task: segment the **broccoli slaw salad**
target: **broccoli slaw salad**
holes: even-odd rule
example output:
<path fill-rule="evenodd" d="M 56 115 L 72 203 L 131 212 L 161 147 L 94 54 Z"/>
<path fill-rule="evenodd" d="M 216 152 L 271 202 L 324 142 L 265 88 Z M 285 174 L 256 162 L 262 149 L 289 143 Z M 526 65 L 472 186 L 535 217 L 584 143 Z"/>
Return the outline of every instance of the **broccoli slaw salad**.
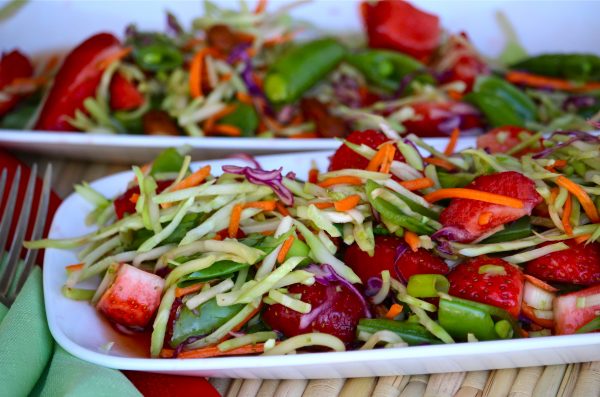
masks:
<path fill-rule="evenodd" d="M 457 129 L 442 152 L 413 135 L 398 139 L 389 128 L 353 132 L 331 158 L 327 170 L 311 169 L 308 175 L 264 169 L 252 157 L 240 155 L 248 166 L 227 165 L 216 171 L 207 166 L 191 171 L 191 158 L 175 149 L 168 149 L 151 163 L 133 168 L 134 176 L 119 197 L 107 198 L 84 183 L 75 190 L 95 207 L 85 221 L 98 227 L 95 232 L 69 239 L 26 242 L 28 248 L 78 249 L 79 263 L 64 263 L 67 280 L 61 292 L 67 297 L 93 307 L 117 329 L 140 339 L 150 334 L 149 356 L 164 358 L 203 358 L 233 355 L 276 355 L 316 351 L 337 351 L 494 340 L 594 332 L 600 328 L 600 217 L 598 213 L 600 194 L 599 137 L 578 131 L 557 132 L 543 139 L 533 133 L 520 141 L 512 129 L 497 129 L 479 138 L 477 147 L 454 152 L 459 133 Z M 84 281 L 97 280 L 93 289 L 81 287 Z"/>

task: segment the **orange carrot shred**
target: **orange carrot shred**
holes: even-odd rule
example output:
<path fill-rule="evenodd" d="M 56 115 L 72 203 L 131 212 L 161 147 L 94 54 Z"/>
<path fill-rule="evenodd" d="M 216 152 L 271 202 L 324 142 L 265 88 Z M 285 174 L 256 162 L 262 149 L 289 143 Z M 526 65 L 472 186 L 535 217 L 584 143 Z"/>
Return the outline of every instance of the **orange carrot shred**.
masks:
<path fill-rule="evenodd" d="M 218 349 L 217 345 L 213 345 L 192 350 L 180 352 L 176 357 L 180 359 L 205 358 L 223 356 L 241 355 L 256 354 L 264 352 L 264 343 L 257 343 L 243 346 L 233 349 L 225 351 L 222 351 Z M 170 349 L 162 349 L 160 353 L 160 357 L 165 358 L 173 358 L 175 350 Z"/>
<path fill-rule="evenodd" d="M 443 153 L 449 156 L 449 155 L 453 154 L 457 144 L 460 134 L 460 130 L 456 127 L 452 132 L 450 138 L 446 147 Z"/>
<path fill-rule="evenodd" d="M 218 124 L 213 127 L 209 132 L 215 132 L 224 135 L 236 137 L 241 136 L 241 132 L 240 128 L 232 125 L 222 124 Z"/>
<path fill-rule="evenodd" d="M 315 184 L 319 182 L 318 181 L 319 170 L 315 168 L 311 168 L 309 171 L 308 178 L 308 182 Z"/>
<path fill-rule="evenodd" d="M 279 200 L 276 204 L 276 208 L 279 213 L 284 216 L 289 216 L 290 214 L 290 213 L 283 203 L 282 204 Z"/>
<path fill-rule="evenodd" d="M 361 197 L 360 196 L 355 194 L 356 195 L 351 195 L 343 199 L 334 202 L 333 205 L 337 211 L 347 211 L 352 209 L 356 207 L 360 201 Z"/>
<path fill-rule="evenodd" d="M 234 105 L 227 105 L 221 110 L 210 117 L 204 122 L 204 126 L 203 126 L 206 131 L 209 131 L 213 129 L 217 121 L 222 118 L 232 113 L 236 110 L 236 106 Z"/>
<path fill-rule="evenodd" d="M 274 234 L 276 232 L 273 230 L 266 230 L 268 231 L 263 231 L 259 233 L 266 236 L 270 236 Z"/>
<path fill-rule="evenodd" d="M 126 48 L 122 48 L 111 54 L 97 63 L 97 68 L 103 70 L 105 69 L 113 63 L 124 58 L 131 53 L 132 49 L 131 47 L 124 47 Z"/>
<path fill-rule="evenodd" d="M 189 85 L 189 89 L 192 97 L 195 98 L 203 96 L 202 89 L 202 80 L 203 66 L 204 59 L 206 55 L 210 55 L 215 57 L 219 57 L 219 52 L 214 48 L 210 47 L 206 47 L 198 51 L 194 56 L 190 65 Z"/>
<path fill-rule="evenodd" d="M 199 291 L 204 287 L 205 283 L 199 283 L 184 287 L 180 287 L 182 288 L 177 287 L 175 290 L 175 294 L 176 298 L 179 298 L 186 295 Z"/>
<path fill-rule="evenodd" d="M 490 212 L 482 212 L 478 218 L 478 224 L 482 226 L 489 224 L 491 220 L 493 214 Z"/>
<path fill-rule="evenodd" d="M 323 209 L 330 208 L 334 206 L 334 203 L 330 202 L 316 202 L 310 204 L 313 205 L 317 208 L 319 209 Z"/>
<path fill-rule="evenodd" d="M 506 80 L 512 83 L 526 85 L 530 87 L 543 88 L 550 88 L 563 91 L 578 92 L 583 92 L 595 90 L 600 88 L 600 84 L 595 82 L 583 84 L 575 84 L 567 80 L 549 77 L 521 71 L 510 71 L 505 76 Z"/>
<path fill-rule="evenodd" d="M 289 138 L 294 139 L 308 139 L 317 138 L 318 136 L 316 132 L 302 132 L 304 133 L 293 134 L 295 135 L 290 135 Z"/>
<path fill-rule="evenodd" d="M 65 268 L 67 272 L 71 272 L 76 271 L 83 269 L 84 265 L 83 263 L 76 263 L 78 264 L 74 264 L 66 266 Z"/>
<path fill-rule="evenodd" d="M 210 174 L 211 170 L 211 166 L 207 165 L 199 169 L 192 174 L 180 181 L 175 187 L 170 190 L 175 191 L 184 189 L 196 186 L 202 183 Z"/>
<path fill-rule="evenodd" d="M 137 204 L 140 195 L 137 193 L 133 193 L 129 199 L 130 202 L 136 204 Z"/>
<path fill-rule="evenodd" d="M 551 292 L 556 292 L 559 290 L 558 289 L 535 277 L 527 274 L 525 274 L 524 277 L 525 279 L 534 285 L 546 291 Z"/>
<path fill-rule="evenodd" d="M 562 217 L 561 221 L 564 228 L 565 232 L 568 236 L 573 236 L 573 229 L 570 222 L 570 218 L 572 211 L 572 201 L 571 196 L 572 195 L 568 194 L 564 205 Z"/>
<path fill-rule="evenodd" d="M 341 184 L 358 185 L 362 185 L 362 181 L 361 178 L 353 176 L 340 176 L 338 177 L 334 177 L 328 178 L 318 183 L 318 185 L 325 188 L 335 185 Z"/>
<path fill-rule="evenodd" d="M 246 104 L 251 105 L 253 104 L 252 97 L 246 93 L 241 92 L 237 92 L 236 97 L 238 101 L 243 103 Z"/>
<path fill-rule="evenodd" d="M 390 307 L 390 308 L 385 315 L 386 318 L 389 319 L 393 319 L 401 313 L 403 309 L 403 306 L 399 304 L 395 303 Z"/>
<path fill-rule="evenodd" d="M 573 182 L 561 174 L 556 180 L 556 184 L 567 189 L 571 193 L 578 199 L 582 206 L 589 219 L 594 223 L 600 223 L 600 216 L 596 207 L 594 203 L 591 199 L 587 192 L 586 192 L 577 184 Z"/>
<path fill-rule="evenodd" d="M 412 191 L 429 188 L 434 186 L 434 183 L 432 179 L 425 177 L 424 178 L 420 178 L 412 180 L 399 182 L 401 183 L 399 184 L 411 191 Z"/>
<path fill-rule="evenodd" d="M 282 246 L 277 256 L 277 262 L 282 264 L 285 260 L 285 258 L 291 247 L 295 239 L 293 235 L 290 235 L 285 241 Z"/>
<path fill-rule="evenodd" d="M 453 171 L 456 168 L 455 165 L 448 161 L 440 158 L 430 157 L 429 158 L 425 158 L 423 159 L 426 163 L 434 165 L 449 171 Z"/>
<path fill-rule="evenodd" d="M 241 218 L 241 213 L 243 209 L 243 204 L 238 204 L 233 207 L 231 214 L 230 221 L 228 227 L 228 236 L 231 238 L 235 238 L 237 235 Z"/>
<path fill-rule="evenodd" d="M 448 188 L 444 189 L 440 189 L 424 196 L 425 200 L 429 202 L 434 202 L 445 199 L 454 198 L 460 198 L 476 200 L 520 209 L 524 206 L 523 201 L 515 198 L 473 189 L 463 188 Z"/>
<path fill-rule="evenodd" d="M 394 159 L 396 148 L 394 145 L 389 144 L 388 146 L 387 144 L 386 154 L 384 159 L 380 167 L 379 172 L 384 173 L 389 173 L 391 168 L 392 163 Z"/>
<path fill-rule="evenodd" d="M 276 209 L 276 201 L 274 200 L 267 200 L 263 201 L 257 201 L 245 203 L 243 206 L 245 208 L 254 208 L 261 209 L 267 211 L 272 211 Z"/>
<path fill-rule="evenodd" d="M 404 239 L 405 241 L 409 246 L 413 252 L 417 252 L 420 247 L 421 243 L 419 238 L 417 234 L 411 231 L 405 231 L 404 234 Z"/>
<path fill-rule="evenodd" d="M 577 244 L 580 244 L 585 242 L 593 235 L 590 233 L 586 234 L 585 234 L 575 237 L 574 240 Z"/>
<path fill-rule="evenodd" d="M 267 0 L 259 0 L 256 6 L 254 13 L 257 14 L 264 12 L 266 8 L 267 4 Z"/>
<path fill-rule="evenodd" d="M 388 151 L 388 145 L 390 144 L 383 144 L 379 149 L 371 160 L 370 160 L 366 169 L 368 171 L 377 171 L 383 163 L 387 155 Z"/>

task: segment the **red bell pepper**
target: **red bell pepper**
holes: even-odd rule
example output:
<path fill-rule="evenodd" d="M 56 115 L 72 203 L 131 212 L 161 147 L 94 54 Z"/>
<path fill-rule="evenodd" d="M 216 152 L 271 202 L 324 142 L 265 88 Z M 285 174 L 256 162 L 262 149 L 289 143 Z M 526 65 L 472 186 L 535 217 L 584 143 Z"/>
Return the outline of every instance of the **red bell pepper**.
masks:
<path fill-rule="evenodd" d="M 361 5 L 361 12 L 368 38 L 369 47 L 394 50 L 405 53 L 425 62 L 429 59 L 440 43 L 441 30 L 438 17 L 421 10 L 404 1 L 381 0 L 376 2 L 364 1 Z"/>
<path fill-rule="evenodd" d="M 69 124 L 66 117 L 74 117 L 76 109 L 82 110 L 84 100 L 95 95 L 103 73 L 101 63 L 117 54 L 122 48 L 118 39 L 110 33 L 99 33 L 89 38 L 69 53 L 55 78 L 54 82 L 35 126 L 36 130 L 65 131 L 76 131 L 75 127 Z"/>
<path fill-rule="evenodd" d="M 116 111 L 123 110 L 123 111 L 136 109 L 143 105 L 145 99 L 134 83 L 128 80 L 120 73 L 116 73 L 112 79 L 110 86 L 110 105 L 111 109 Z"/>
<path fill-rule="evenodd" d="M 409 105 L 414 109 L 416 116 L 411 119 L 403 121 L 403 124 L 409 133 L 413 133 L 419 136 L 426 137 L 448 137 L 456 127 L 463 132 L 470 130 L 469 132 L 479 132 L 482 127 L 482 121 L 478 111 L 471 106 L 464 103 L 447 101 L 449 102 L 422 102 Z"/>
<path fill-rule="evenodd" d="M 29 58 L 16 49 L 7 53 L 3 53 L 0 59 L 0 91 L 1 91 L 12 83 L 17 79 L 32 77 L 34 70 Z M 13 95 L 7 94 L 8 98 L 4 99 L 0 98 L 0 117 L 1 117 L 10 111 L 17 104 L 21 97 L 20 95 L 14 94 Z"/>

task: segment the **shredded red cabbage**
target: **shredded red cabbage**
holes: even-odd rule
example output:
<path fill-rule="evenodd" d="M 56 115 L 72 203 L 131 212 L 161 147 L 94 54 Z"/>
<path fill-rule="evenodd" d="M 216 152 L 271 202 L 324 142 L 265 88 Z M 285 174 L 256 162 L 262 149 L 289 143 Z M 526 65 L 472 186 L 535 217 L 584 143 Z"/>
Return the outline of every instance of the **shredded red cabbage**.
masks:
<path fill-rule="evenodd" d="M 178 20 L 175 15 L 170 12 L 167 12 L 167 16 L 166 20 L 167 24 L 167 29 L 175 35 L 177 36 L 182 34 L 184 33 L 184 29 L 183 28 Z"/>
<path fill-rule="evenodd" d="M 244 175 L 249 182 L 259 185 L 269 186 L 285 205 L 293 206 L 294 200 L 292 192 L 282 184 L 283 178 L 281 174 L 282 167 L 276 170 L 267 171 L 260 169 L 248 167 L 242 167 L 230 165 L 222 166 L 222 170 L 227 173 L 239 175 Z"/>
<path fill-rule="evenodd" d="M 394 270 L 396 274 L 397 279 L 406 283 L 406 281 L 399 270 L 398 266 L 398 262 L 400 259 L 408 249 L 409 248 L 407 244 L 404 243 L 400 243 L 396 249 L 396 254 L 394 260 Z"/>
<path fill-rule="evenodd" d="M 228 156 L 228 158 L 230 158 L 239 159 L 250 163 L 256 169 L 262 170 L 262 166 L 260 164 L 255 158 L 255 157 L 249 154 L 245 153 L 236 153 Z"/>
<path fill-rule="evenodd" d="M 580 131 L 560 131 L 552 133 L 550 139 L 556 135 L 564 135 L 572 137 L 564 142 L 557 144 L 554 146 L 541 151 L 533 155 L 533 158 L 536 159 L 543 158 L 562 148 L 570 145 L 574 142 L 578 141 L 587 142 L 600 143 L 600 137 L 592 135 L 586 132 Z"/>
<path fill-rule="evenodd" d="M 437 241 L 447 240 L 448 241 L 463 241 L 467 240 L 471 237 L 469 233 L 465 230 L 454 226 L 446 226 L 437 231 L 431 235 L 432 240 Z"/>
<path fill-rule="evenodd" d="M 315 264 L 310 264 L 305 270 L 313 274 L 317 282 L 328 287 L 332 283 L 339 283 L 344 285 L 358 297 L 363 306 L 365 317 L 370 318 L 372 317 L 367 303 L 363 296 L 354 285 L 344 278 L 338 275 L 333 268 L 328 264 L 324 264 L 320 266 Z"/>
<path fill-rule="evenodd" d="M 365 296 L 370 297 L 376 295 L 381 289 L 383 285 L 383 282 L 380 276 L 375 276 L 368 279 L 365 291 Z"/>

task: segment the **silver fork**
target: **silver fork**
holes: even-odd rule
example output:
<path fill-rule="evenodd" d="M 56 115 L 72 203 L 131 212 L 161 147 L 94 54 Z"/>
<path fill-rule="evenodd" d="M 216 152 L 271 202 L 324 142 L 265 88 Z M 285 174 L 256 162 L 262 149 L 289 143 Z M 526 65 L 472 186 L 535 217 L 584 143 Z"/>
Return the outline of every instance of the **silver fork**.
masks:
<path fill-rule="evenodd" d="M 29 222 L 30 215 L 33 211 L 32 205 L 35 191 L 35 185 L 37 174 L 37 166 L 35 163 L 32 167 L 20 213 L 16 214 L 15 205 L 21 177 L 21 167 L 17 168 L 9 192 L 4 214 L 0 214 L 0 254 L 3 251 L 8 238 L 9 230 L 12 222 L 13 216 L 17 216 L 19 220 L 15 230 L 9 250 L 2 258 L 2 267 L 0 267 L 0 302 L 10 308 L 16 296 L 24 284 L 36 261 L 38 250 L 27 250 L 25 258 L 22 262 L 19 257 L 23 247 L 23 243 Z M 46 221 L 49 201 L 52 169 L 50 163 L 46 168 L 31 239 L 36 240 L 41 238 Z M 2 200 L 7 180 L 7 170 L 3 169 L 0 175 L 0 200 Z"/>

